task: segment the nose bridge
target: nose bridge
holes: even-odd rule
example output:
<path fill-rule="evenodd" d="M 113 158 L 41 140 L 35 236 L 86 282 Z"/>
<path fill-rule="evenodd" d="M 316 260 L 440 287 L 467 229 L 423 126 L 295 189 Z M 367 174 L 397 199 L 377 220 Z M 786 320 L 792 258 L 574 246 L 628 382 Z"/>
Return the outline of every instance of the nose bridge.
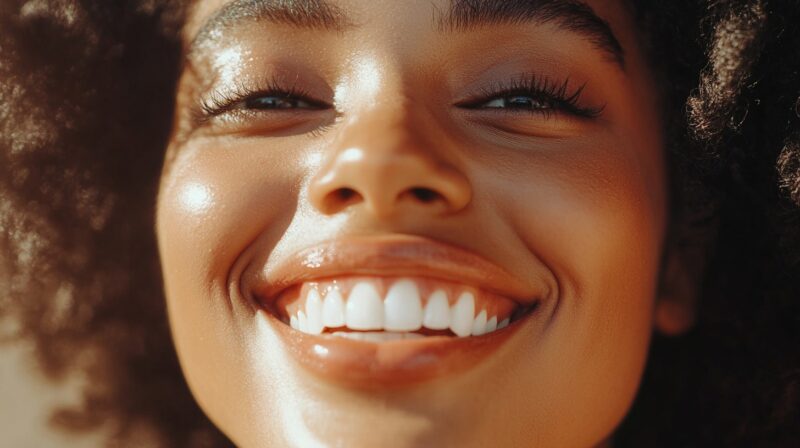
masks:
<path fill-rule="evenodd" d="M 436 148 L 436 140 L 442 145 L 442 137 L 437 139 L 435 121 L 422 107 L 416 107 L 411 100 L 404 98 L 378 103 L 354 115 L 340 128 L 320 170 L 310 186 L 310 197 L 315 206 L 325 214 L 332 214 L 352 206 L 364 207 L 378 217 L 390 216 L 399 209 L 412 207 L 419 212 L 431 214 L 451 213 L 464 207 L 471 198 L 470 186 L 465 176 L 449 161 L 442 147 Z"/>
<path fill-rule="evenodd" d="M 335 144 L 336 148 L 369 147 L 371 156 L 375 158 L 384 157 L 395 157 L 412 152 L 417 152 L 421 155 L 425 155 L 423 149 L 425 137 L 425 129 L 421 128 L 419 117 L 425 112 L 415 107 L 411 100 L 407 98 L 400 98 L 393 101 L 387 99 L 381 102 L 370 106 L 349 121 L 340 134 Z"/>

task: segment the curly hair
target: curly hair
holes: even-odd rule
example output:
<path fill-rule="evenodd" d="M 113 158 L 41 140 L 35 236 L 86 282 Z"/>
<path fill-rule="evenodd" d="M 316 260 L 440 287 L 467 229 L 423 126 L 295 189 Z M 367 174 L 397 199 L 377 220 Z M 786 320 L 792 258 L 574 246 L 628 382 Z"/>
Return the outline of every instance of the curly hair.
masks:
<path fill-rule="evenodd" d="M 2 314 L 12 331 L 3 336 L 33 340 L 41 370 L 54 380 L 71 371 L 85 372 L 87 378 L 82 407 L 55 411 L 52 422 L 65 429 L 82 430 L 103 426 L 111 431 L 110 445 L 140 445 L 141 434 L 149 433 L 149 446 L 221 446 L 225 440 L 199 411 L 183 382 L 170 339 L 163 298 L 154 232 L 154 204 L 165 144 L 169 134 L 180 51 L 177 35 L 182 15 L 181 9 L 161 1 L 121 2 L 32 0 L 3 2 L 0 8 L 0 232 L 0 295 Z"/>
<path fill-rule="evenodd" d="M 789 447 L 800 443 L 800 278 L 800 92 L 800 32 L 793 28 L 800 19 L 800 8 L 795 2 L 759 0 L 710 1 L 701 8 L 699 39 L 706 53 L 701 70 L 683 105 L 684 136 L 672 135 L 672 154 L 681 183 L 682 212 L 676 244 L 699 248 L 705 263 L 695 329 L 683 338 L 655 338 L 640 395 L 616 439 L 623 446 L 698 446 Z"/>
<path fill-rule="evenodd" d="M 197 407 L 183 381 L 169 336 L 154 234 L 154 201 L 170 127 L 174 93 L 181 60 L 179 35 L 186 6 L 170 0 L 107 2 L 84 0 L 5 0 L 0 8 L 0 338 L 34 340 L 41 370 L 55 381 L 70 372 L 83 372 L 88 379 L 82 406 L 55 411 L 52 423 L 64 429 L 81 431 L 103 426 L 112 429 L 108 445 L 141 445 L 142 434 L 149 434 L 148 446 L 230 446 Z M 663 92 L 673 195 L 670 246 L 680 248 L 694 271 L 700 290 L 696 328 L 681 338 L 656 337 L 639 396 L 616 436 L 617 446 L 796 446 L 800 441 L 800 256 L 800 51 L 800 8 L 791 0 L 631 1 Z"/>

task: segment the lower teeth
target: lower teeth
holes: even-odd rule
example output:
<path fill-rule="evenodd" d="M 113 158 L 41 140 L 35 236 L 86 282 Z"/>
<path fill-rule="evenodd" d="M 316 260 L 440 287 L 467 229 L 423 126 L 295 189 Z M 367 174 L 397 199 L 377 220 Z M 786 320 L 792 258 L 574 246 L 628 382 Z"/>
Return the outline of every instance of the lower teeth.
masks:
<path fill-rule="evenodd" d="M 354 340 L 358 340 L 377 343 L 400 340 L 419 339 L 426 337 L 424 335 L 416 333 L 390 332 L 344 332 L 340 331 L 332 333 L 333 336 L 341 337 Z"/>

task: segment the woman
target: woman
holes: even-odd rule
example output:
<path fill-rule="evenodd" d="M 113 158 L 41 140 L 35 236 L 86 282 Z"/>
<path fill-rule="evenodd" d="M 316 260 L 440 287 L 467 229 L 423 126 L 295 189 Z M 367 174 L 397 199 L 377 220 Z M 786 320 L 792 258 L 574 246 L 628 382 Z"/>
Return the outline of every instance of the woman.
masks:
<path fill-rule="evenodd" d="M 773 173 L 778 162 L 785 191 L 796 192 L 795 100 L 798 81 L 791 56 L 791 5 L 731 2 L 707 10 L 699 5 L 608 2 L 305 2 L 206 1 L 179 11 L 150 3 L 135 6 L 13 5 L 9 7 L 4 91 L 13 125 L 3 132 L 6 242 L 16 261 L 8 262 L 10 313 L 23 318 L 22 333 L 40 338 L 44 365 L 55 373 L 69 365 L 88 369 L 104 381 L 89 389 L 86 413 L 61 413 L 66 425 L 118 418 L 120 441 L 138 424 L 154 424 L 166 444 L 197 446 L 223 443 L 203 423 L 183 388 L 178 387 L 158 292 L 163 277 L 173 338 L 185 377 L 200 407 L 234 443 L 244 446 L 389 445 L 624 446 L 792 443 L 790 420 L 797 417 L 794 344 L 796 268 L 778 247 L 792 248 L 791 217 Z M 711 62 L 700 79 L 703 58 L 693 35 L 699 22 L 707 26 Z M 699 77 L 700 89 L 688 102 L 694 140 L 686 137 L 685 102 Z M 155 218 L 161 270 L 149 231 Z M 66 97 L 54 107 L 50 91 Z"/>

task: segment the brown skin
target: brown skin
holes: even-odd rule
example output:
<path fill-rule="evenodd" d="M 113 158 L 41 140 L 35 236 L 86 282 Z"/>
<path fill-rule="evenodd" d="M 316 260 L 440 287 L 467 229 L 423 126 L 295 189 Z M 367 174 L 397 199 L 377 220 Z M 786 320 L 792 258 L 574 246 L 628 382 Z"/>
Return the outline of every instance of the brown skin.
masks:
<path fill-rule="evenodd" d="M 214 422 L 240 446 L 288 446 L 313 440 L 348 446 L 508 446 L 587 447 L 605 444 L 627 411 L 637 390 L 655 320 L 672 333 L 685 328 L 688 302 L 659 299 L 657 291 L 667 220 L 667 193 L 658 100 L 629 15 L 617 2 L 587 1 L 597 14 L 608 21 L 627 54 L 624 71 L 584 37 L 549 24 L 491 25 L 464 33 L 441 33 L 431 24 L 432 2 L 335 1 L 356 25 L 340 31 L 299 30 L 285 25 L 251 24 L 227 31 L 225 36 L 193 53 L 180 80 L 175 128 L 158 198 L 157 227 L 172 328 L 182 366 L 196 399 Z M 397 391 L 361 391 L 320 381 L 291 363 L 271 327 L 256 326 L 257 305 L 246 293 L 253 270 L 315 244 L 347 236 L 415 234 L 472 250 L 520 278 L 539 278 L 555 291 L 547 300 L 553 316 L 542 324 L 527 326 L 478 368 Z M 605 108 L 597 118 L 575 117 L 561 110 L 545 115 L 457 107 L 453 105 L 488 86 L 531 71 L 577 88 L 586 83 L 578 105 Z M 197 123 L 191 118 L 197 102 L 237 84 L 254 84 L 266 76 L 292 85 L 333 108 L 230 113 Z M 225 0 L 198 0 L 185 31 L 187 44 Z M 420 185 L 436 193 L 434 201 L 422 201 L 409 192 Z M 346 197 L 337 193 L 343 185 L 357 193 Z M 449 2 L 433 1 L 443 11 Z"/>

